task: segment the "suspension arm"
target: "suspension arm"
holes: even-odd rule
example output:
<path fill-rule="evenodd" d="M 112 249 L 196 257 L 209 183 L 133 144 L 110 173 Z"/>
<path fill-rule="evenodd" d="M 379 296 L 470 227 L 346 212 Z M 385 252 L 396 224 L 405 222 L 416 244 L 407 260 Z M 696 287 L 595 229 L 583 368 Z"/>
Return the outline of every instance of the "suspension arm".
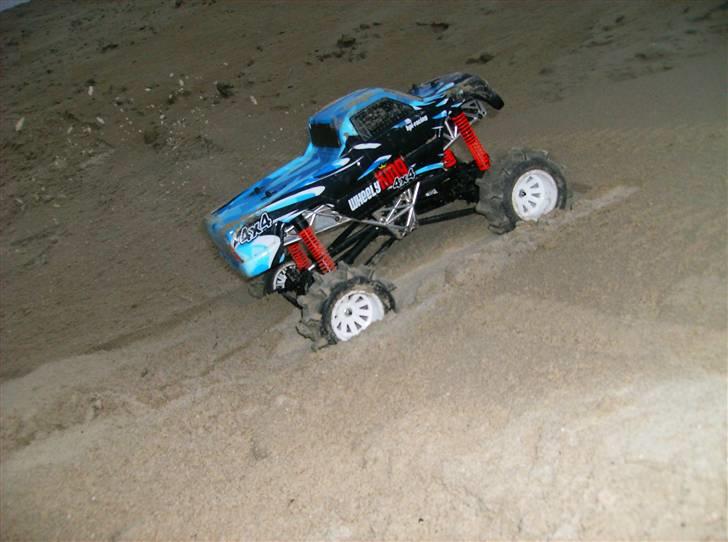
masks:
<path fill-rule="evenodd" d="M 425 225 L 454 219 L 469 215 L 475 213 L 475 207 L 468 207 L 470 208 L 461 209 L 438 214 L 425 217 L 419 219 L 419 225 Z"/>

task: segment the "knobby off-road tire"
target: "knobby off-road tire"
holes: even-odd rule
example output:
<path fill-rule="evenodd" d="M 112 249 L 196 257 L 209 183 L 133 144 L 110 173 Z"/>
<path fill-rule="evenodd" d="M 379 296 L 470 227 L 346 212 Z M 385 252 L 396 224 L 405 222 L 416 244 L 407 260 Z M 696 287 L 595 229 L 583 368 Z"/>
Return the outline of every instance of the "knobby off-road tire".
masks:
<path fill-rule="evenodd" d="M 335 271 L 323 275 L 316 273 L 313 283 L 304 296 L 298 296 L 297 301 L 301 307 L 301 319 L 297 326 L 297 332 L 312 341 L 314 349 L 344 341 L 362 332 L 373 322 L 380 319 L 388 312 L 395 309 L 395 302 L 391 292 L 395 286 L 373 278 L 373 269 L 364 267 L 352 267 L 343 262 L 339 262 Z M 341 321 L 342 310 L 346 310 L 347 306 L 362 310 L 361 318 L 364 325 L 351 326 L 351 337 L 346 332 L 346 322 Z"/>
<path fill-rule="evenodd" d="M 546 151 L 526 149 L 513 149 L 506 155 L 494 161 L 494 165 L 477 183 L 479 187 L 480 199 L 475 211 L 487 217 L 491 231 L 500 234 L 506 233 L 514 229 L 517 222 L 522 220 L 535 221 L 546 215 L 555 209 L 564 209 L 570 195 L 560 166 L 550 158 Z"/>

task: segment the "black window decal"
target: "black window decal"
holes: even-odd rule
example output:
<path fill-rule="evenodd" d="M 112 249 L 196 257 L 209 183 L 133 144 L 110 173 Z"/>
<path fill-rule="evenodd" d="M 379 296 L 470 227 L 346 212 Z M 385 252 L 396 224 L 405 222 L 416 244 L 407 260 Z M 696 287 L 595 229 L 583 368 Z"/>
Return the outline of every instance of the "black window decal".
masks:
<path fill-rule="evenodd" d="M 309 129 L 310 133 L 310 139 L 314 146 L 321 147 L 339 147 L 338 131 L 332 126 L 328 124 L 321 124 L 317 123 L 315 124 L 311 124 Z"/>
<path fill-rule="evenodd" d="M 385 132 L 394 125 L 406 118 L 413 116 L 414 110 L 411 106 L 388 98 L 384 98 L 375 102 L 361 111 L 352 116 L 352 122 L 360 135 L 365 141 L 381 136 Z"/>

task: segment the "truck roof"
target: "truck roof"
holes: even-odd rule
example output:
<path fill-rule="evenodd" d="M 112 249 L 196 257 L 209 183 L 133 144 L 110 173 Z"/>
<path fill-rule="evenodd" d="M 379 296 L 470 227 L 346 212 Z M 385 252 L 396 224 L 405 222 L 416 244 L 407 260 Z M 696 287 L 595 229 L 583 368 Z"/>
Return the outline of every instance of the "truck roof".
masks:
<path fill-rule="evenodd" d="M 325 124 L 339 128 L 347 118 L 374 102 L 382 98 L 386 97 L 407 103 L 419 101 L 416 98 L 403 93 L 387 89 L 379 88 L 365 88 L 357 90 L 338 99 L 328 104 L 309 119 L 309 124 Z"/>

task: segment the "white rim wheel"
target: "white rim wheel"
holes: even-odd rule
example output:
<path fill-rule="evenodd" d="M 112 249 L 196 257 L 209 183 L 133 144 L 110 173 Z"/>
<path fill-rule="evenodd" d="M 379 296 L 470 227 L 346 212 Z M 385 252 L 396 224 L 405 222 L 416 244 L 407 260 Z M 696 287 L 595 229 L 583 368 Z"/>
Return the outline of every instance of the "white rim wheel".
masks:
<path fill-rule="evenodd" d="M 346 341 L 360 334 L 374 322 L 382 319 L 386 311 L 380 298 L 374 292 L 358 289 L 346 293 L 336 301 L 331 312 L 331 329 L 339 341 Z"/>
<path fill-rule="evenodd" d="M 519 218 L 525 221 L 534 221 L 554 210 L 558 200 L 558 187 L 552 175 L 542 169 L 532 169 L 520 176 L 514 185 L 512 193 L 512 206 Z"/>
<path fill-rule="evenodd" d="M 278 267 L 275 272 L 271 282 L 272 287 L 273 291 L 278 291 L 284 289 L 286 285 L 287 275 L 288 270 L 296 267 L 296 264 L 293 262 L 289 262 L 285 264 Z"/>

